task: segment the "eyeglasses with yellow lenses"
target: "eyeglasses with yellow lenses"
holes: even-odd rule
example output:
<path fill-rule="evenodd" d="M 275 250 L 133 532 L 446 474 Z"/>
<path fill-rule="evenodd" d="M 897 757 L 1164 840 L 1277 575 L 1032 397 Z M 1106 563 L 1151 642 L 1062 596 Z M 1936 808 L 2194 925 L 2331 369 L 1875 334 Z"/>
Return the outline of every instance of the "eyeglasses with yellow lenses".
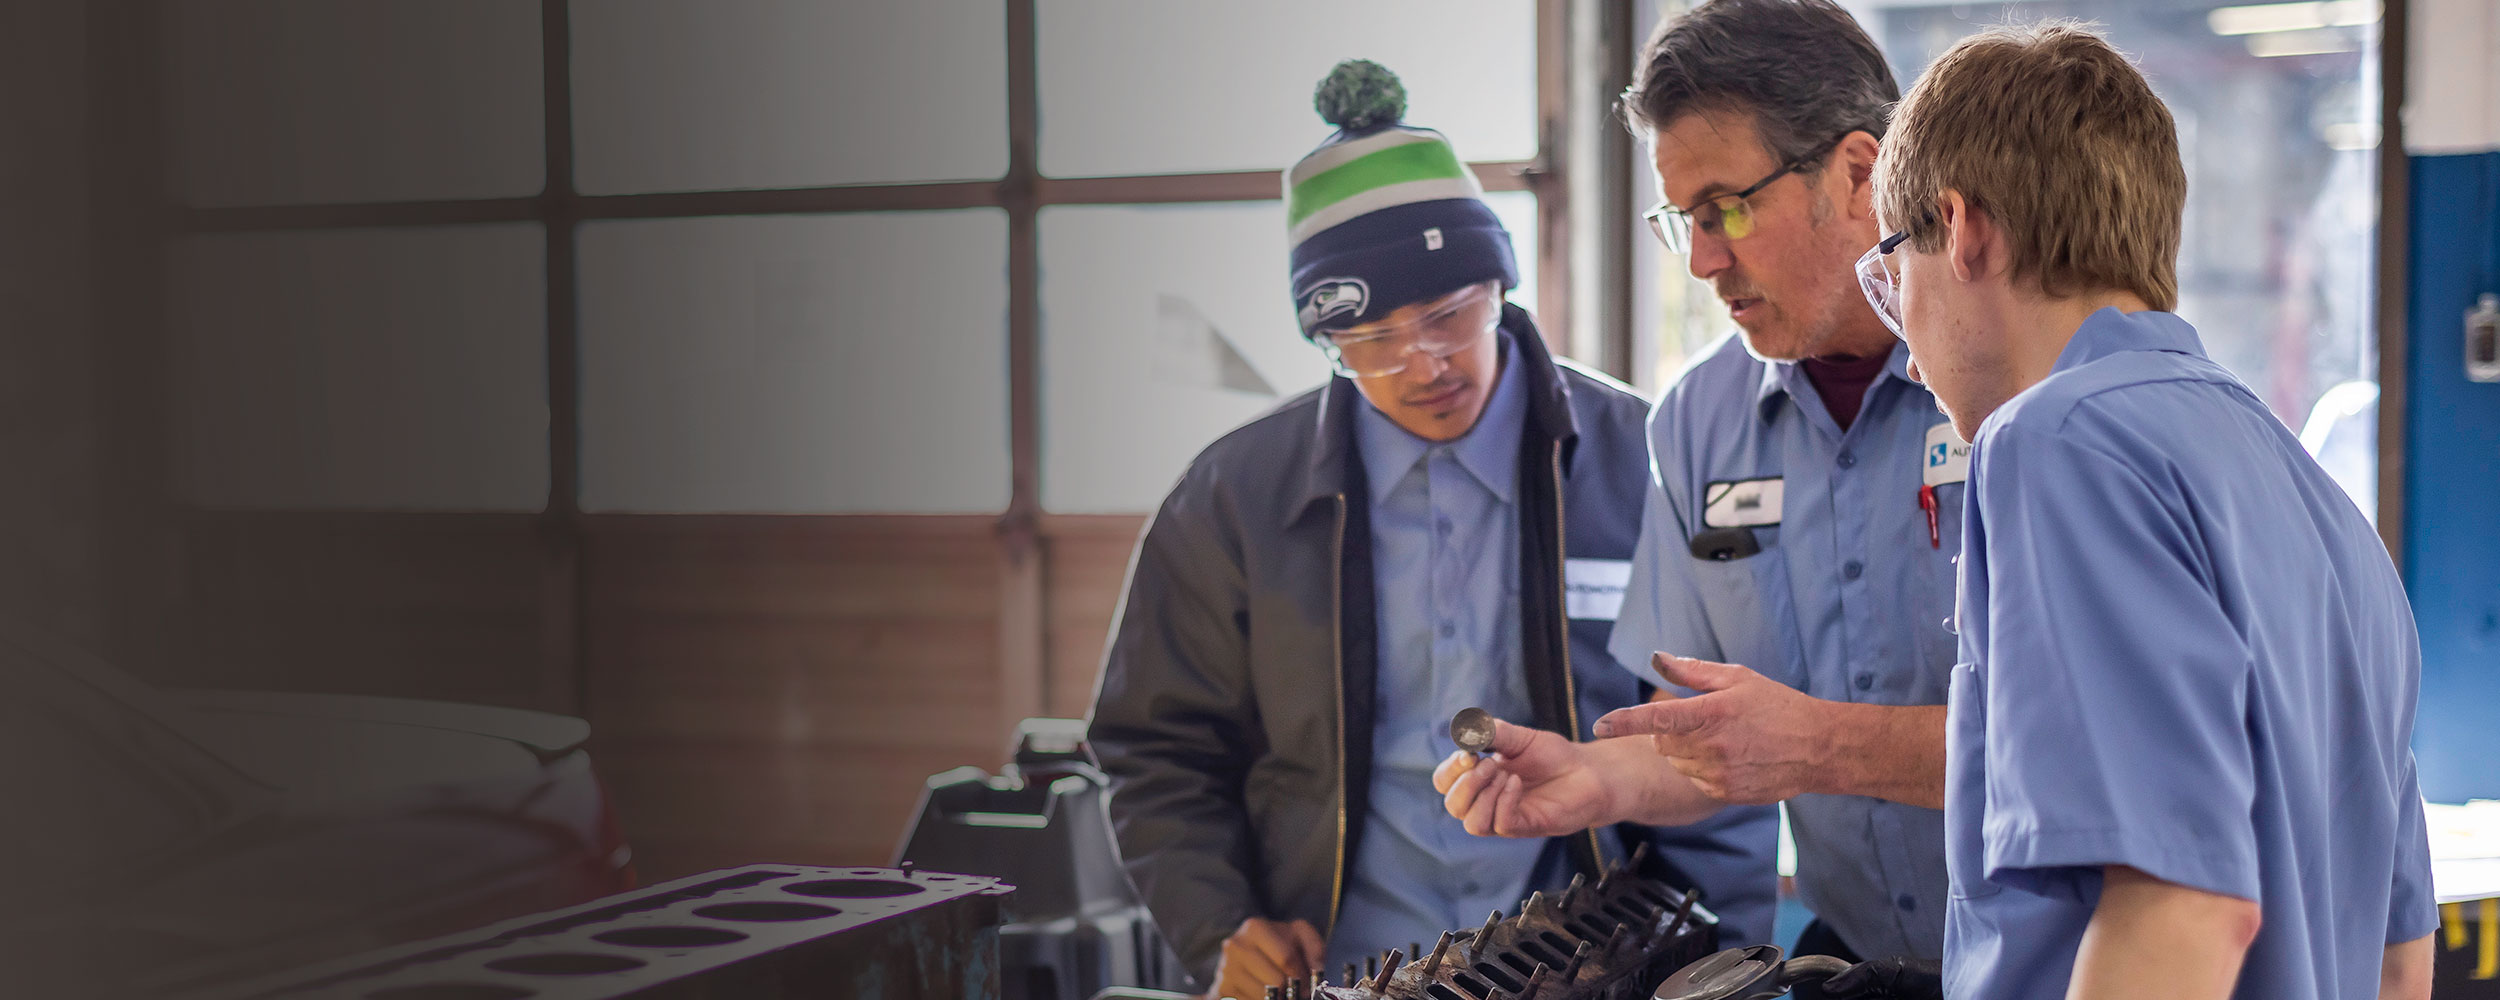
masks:
<path fill-rule="evenodd" d="M 1690 254 L 1692 246 L 1692 235 L 1695 230 L 1729 240 L 1740 240 L 1752 235 L 1756 227 L 1755 212 L 1748 199 L 1783 177 L 1803 169 L 1836 144 L 1836 140 L 1806 156 L 1790 161 L 1741 191 L 1714 196 L 1687 210 L 1663 200 L 1646 211 L 1643 216 L 1658 239 L 1673 253 Z"/>

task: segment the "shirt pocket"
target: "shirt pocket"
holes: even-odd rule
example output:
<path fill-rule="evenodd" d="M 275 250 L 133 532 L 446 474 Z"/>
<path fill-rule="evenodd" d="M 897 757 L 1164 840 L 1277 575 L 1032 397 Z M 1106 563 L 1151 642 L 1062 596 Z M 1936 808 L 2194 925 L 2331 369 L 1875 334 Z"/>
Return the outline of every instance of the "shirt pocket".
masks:
<path fill-rule="evenodd" d="M 1691 558 L 1687 563 L 1723 661 L 1738 664 L 1802 689 L 1804 679 L 1790 664 L 1784 650 L 1794 644 L 1779 642 L 1786 627 L 1781 599 L 1787 587 L 1784 551 L 1777 546 L 1777 528 L 1754 528 L 1761 551 L 1743 558 L 1723 562 Z M 1678 655 L 1692 655 L 1687 651 L 1667 650 Z"/>
<path fill-rule="evenodd" d="M 1973 662 L 1954 665 L 1949 682 L 1945 822 L 1949 892 L 1953 899 L 1974 899 L 1993 895 L 2004 888 L 1985 879 L 1984 811 L 1986 798 L 1985 747 L 1985 677 Z"/>

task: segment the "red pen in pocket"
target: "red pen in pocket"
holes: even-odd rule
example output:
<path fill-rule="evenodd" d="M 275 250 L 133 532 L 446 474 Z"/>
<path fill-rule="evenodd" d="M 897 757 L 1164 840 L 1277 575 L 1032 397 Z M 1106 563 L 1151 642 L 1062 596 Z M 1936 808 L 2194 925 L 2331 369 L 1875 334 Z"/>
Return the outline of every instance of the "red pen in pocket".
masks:
<path fill-rule="evenodd" d="M 1939 502 L 1932 485 L 1922 485 L 1918 492 L 1918 505 L 1925 514 L 1931 540 L 1931 547 L 1940 550 L 1941 546 L 1939 519 Z"/>

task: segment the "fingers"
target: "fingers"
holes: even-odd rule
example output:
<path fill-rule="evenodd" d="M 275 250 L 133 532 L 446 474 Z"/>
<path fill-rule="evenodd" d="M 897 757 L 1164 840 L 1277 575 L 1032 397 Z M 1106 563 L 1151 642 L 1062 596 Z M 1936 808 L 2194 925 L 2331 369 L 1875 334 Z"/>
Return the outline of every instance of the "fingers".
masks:
<path fill-rule="evenodd" d="M 1477 761 L 1473 755 L 1464 751 L 1457 751 L 1448 756 L 1433 772 L 1434 791 L 1445 796 L 1449 795 L 1458 779 L 1473 769 Z"/>
<path fill-rule="evenodd" d="M 1602 739 L 1638 735 L 1684 735 L 1698 730 L 1709 723 L 1716 705 L 1707 698 L 1685 698 L 1665 701 L 1656 701 L 1614 710 L 1599 718 L 1593 726 L 1595 737 Z"/>
<path fill-rule="evenodd" d="M 1498 762 L 1490 761 L 1470 772 L 1462 783 L 1466 785 L 1470 797 L 1460 814 L 1464 829 L 1472 836 L 1497 836 L 1497 822 L 1501 788 L 1516 778 L 1504 770 Z"/>
<path fill-rule="evenodd" d="M 1325 943 L 1317 929 L 1307 921 L 1295 920 L 1288 927 L 1292 939 L 1300 945 L 1302 953 L 1298 969 L 1304 971 L 1320 968 L 1326 957 Z"/>
<path fill-rule="evenodd" d="M 1487 786 L 1487 780 L 1500 774 L 1500 763 L 1493 760 L 1476 761 L 1470 760 L 1466 769 L 1457 776 L 1444 791 L 1445 809 L 1455 818 L 1466 820 Z"/>
<path fill-rule="evenodd" d="M 1525 794 L 1523 777 L 1512 773 L 1502 782 L 1494 813 L 1494 828 L 1497 835 L 1512 836 L 1522 833 L 1514 824 L 1505 822 L 1505 817 L 1515 817 Z"/>
<path fill-rule="evenodd" d="M 1652 668 L 1671 684 L 1701 692 L 1720 690 L 1736 684 L 1752 673 L 1745 667 L 1696 659 L 1677 657 L 1662 652 L 1652 654 Z"/>
<path fill-rule="evenodd" d="M 1255 916 L 1246 920 L 1226 942 L 1223 958 L 1228 984 L 1238 972 L 1258 986 L 1283 983 L 1296 970 L 1298 945 L 1278 924 Z"/>
<path fill-rule="evenodd" d="M 1258 1000 L 1267 984 L 1282 984 L 1290 977 L 1283 963 L 1271 956 L 1247 947 L 1227 952 L 1224 959 L 1226 972 L 1223 978 L 1226 990 L 1237 1000 Z"/>

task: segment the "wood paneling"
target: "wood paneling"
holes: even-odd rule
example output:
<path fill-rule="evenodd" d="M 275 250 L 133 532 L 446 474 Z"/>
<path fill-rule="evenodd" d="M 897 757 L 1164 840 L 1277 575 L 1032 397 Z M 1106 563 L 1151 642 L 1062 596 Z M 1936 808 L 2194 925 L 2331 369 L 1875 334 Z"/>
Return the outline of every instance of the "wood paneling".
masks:
<path fill-rule="evenodd" d="M 997 618 L 1000 607 L 997 544 L 989 518 L 629 517 L 586 518 L 584 614 L 592 752 L 613 794 L 644 878 L 657 880 L 731 863 L 882 864 L 890 859 L 928 774 L 967 764 L 994 771 L 1003 761 L 1007 734 L 998 731 Z"/>
<path fill-rule="evenodd" d="M 569 698 L 593 724 L 591 751 L 648 880 L 745 863 L 884 864 L 891 859 L 928 776 L 961 765 L 997 771 L 1009 748 L 1000 660 L 1001 559 L 993 517 L 590 516 L 583 518 L 579 692 Z M 153 679 L 185 685 L 355 692 L 573 710 L 547 701 L 549 616 L 564 613 L 541 585 L 551 547 L 544 520 L 529 515 L 207 512 L 184 518 L 178 647 L 189 651 Z M 1044 517 L 1047 712 L 1083 717 L 1142 516 Z"/>
<path fill-rule="evenodd" d="M 1109 629 L 1120 600 L 1134 546 L 1146 520 L 1142 515 L 1048 516 L 1042 524 L 1048 547 L 1048 678 L 1046 688 L 1048 711 L 1056 717 L 1083 718 L 1089 709 Z"/>

